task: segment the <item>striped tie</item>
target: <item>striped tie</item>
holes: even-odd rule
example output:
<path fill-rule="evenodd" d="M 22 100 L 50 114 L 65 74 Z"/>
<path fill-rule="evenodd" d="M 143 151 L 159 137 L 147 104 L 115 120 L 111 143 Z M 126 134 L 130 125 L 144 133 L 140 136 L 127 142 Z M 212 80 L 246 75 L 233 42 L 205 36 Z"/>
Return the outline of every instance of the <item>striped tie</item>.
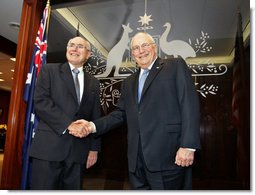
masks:
<path fill-rule="evenodd" d="M 76 93 L 77 97 L 78 103 L 80 103 L 80 87 L 78 78 L 78 74 L 81 72 L 76 68 L 75 68 L 72 70 L 74 74 L 74 80 Z"/>

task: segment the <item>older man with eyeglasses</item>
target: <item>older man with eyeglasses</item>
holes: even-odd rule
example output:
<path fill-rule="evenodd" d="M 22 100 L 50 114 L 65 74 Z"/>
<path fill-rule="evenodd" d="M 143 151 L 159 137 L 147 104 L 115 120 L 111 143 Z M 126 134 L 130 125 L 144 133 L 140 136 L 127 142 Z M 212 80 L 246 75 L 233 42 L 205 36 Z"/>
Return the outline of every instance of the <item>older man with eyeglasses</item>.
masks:
<path fill-rule="evenodd" d="M 86 122 L 87 128 L 82 134 L 70 131 L 74 135 L 82 137 L 90 133 L 100 135 L 127 122 L 128 130 L 128 158 L 129 178 L 132 188 L 138 190 L 188 190 L 192 189 L 192 167 L 194 160 L 194 154 L 196 150 L 200 148 L 199 111 L 199 105 L 198 96 L 189 70 L 184 60 L 180 58 L 160 59 L 157 55 L 157 47 L 152 36 L 144 32 L 138 32 L 132 39 L 131 44 L 132 54 L 134 59 L 139 67 L 139 71 L 133 74 L 123 81 L 120 98 L 116 110 L 104 117 L 92 122 Z M 81 120 L 76 123 L 81 123 L 86 121 Z"/>
<path fill-rule="evenodd" d="M 31 189 L 36 190 L 78 190 L 82 189 L 83 171 L 85 167 L 89 168 L 97 162 L 97 156 L 101 146 L 101 140 L 93 135 L 81 139 L 71 135 L 68 131 L 79 131 L 83 128 L 82 124 L 77 124 L 73 123 L 78 119 L 94 120 L 101 116 L 101 111 L 99 93 L 99 81 L 94 77 L 88 73 L 84 72 L 83 67 L 90 56 L 90 45 L 88 41 L 81 37 L 75 37 L 70 39 L 67 45 L 66 56 L 68 62 L 64 63 L 50 64 L 43 65 L 37 79 L 34 97 L 35 109 L 40 121 L 31 144 L 30 155 L 32 158 L 32 180 Z"/>

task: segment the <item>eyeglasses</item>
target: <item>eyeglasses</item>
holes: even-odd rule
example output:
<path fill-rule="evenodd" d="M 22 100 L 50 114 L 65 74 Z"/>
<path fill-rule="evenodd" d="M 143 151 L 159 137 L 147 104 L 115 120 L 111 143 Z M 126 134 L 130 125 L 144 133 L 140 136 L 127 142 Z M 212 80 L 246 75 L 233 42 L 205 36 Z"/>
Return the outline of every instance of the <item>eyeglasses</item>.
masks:
<path fill-rule="evenodd" d="M 140 46 L 137 45 L 132 47 L 132 51 L 136 53 L 139 52 L 140 49 L 148 49 L 150 45 L 154 44 L 156 43 L 144 43 Z"/>
<path fill-rule="evenodd" d="M 81 49 L 88 49 L 86 50 L 90 51 L 88 48 L 81 44 L 78 44 L 70 43 L 66 46 L 69 48 L 76 49 L 76 48 Z"/>

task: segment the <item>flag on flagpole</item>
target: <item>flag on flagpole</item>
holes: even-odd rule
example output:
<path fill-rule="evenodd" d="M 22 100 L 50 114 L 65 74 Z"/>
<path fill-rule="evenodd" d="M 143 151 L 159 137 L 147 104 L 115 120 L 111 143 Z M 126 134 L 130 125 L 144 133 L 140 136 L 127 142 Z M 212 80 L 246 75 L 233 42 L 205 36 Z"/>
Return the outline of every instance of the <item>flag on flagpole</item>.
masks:
<path fill-rule="evenodd" d="M 34 91 L 36 79 L 40 70 L 41 66 L 46 63 L 47 39 L 47 30 L 49 21 L 50 9 L 49 0 L 48 0 L 47 4 L 43 12 L 43 16 L 40 22 L 40 24 L 34 45 L 34 49 L 30 66 L 29 71 L 27 75 L 27 78 L 24 91 L 24 100 L 27 104 L 26 111 L 24 131 L 24 141 L 22 149 L 22 168 L 21 187 L 22 191 L 30 188 L 31 174 L 31 161 L 29 157 L 29 151 L 31 143 L 32 138 L 34 134 L 35 129 L 38 123 L 38 119 L 35 113 L 34 105 L 33 101 Z"/>
<path fill-rule="evenodd" d="M 249 166 L 249 161 L 250 163 L 249 156 L 250 155 L 249 148 L 250 147 L 249 140 L 250 136 L 249 131 L 249 122 L 246 120 L 249 116 L 249 106 L 247 96 L 248 92 L 245 80 L 245 76 L 246 68 L 244 43 L 243 38 L 242 23 L 242 19 L 240 11 L 238 13 L 238 21 L 236 37 L 235 44 L 235 54 L 233 68 L 233 82 L 232 91 L 233 95 L 232 100 L 232 121 L 237 131 L 237 179 L 241 181 L 245 185 L 249 185 L 249 175 L 250 171 Z"/>
<path fill-rule="evenodd" d="M 245 86 L 244 81 L 244 67 L 245 63 L 244 56 L 244 51 L 242 25 L 242 19 L 241 14 L 242 13 L 238 12 L 238 20 L 236 37 L 235 44 L 235 54 L 233 68 L 233 76 L 232 95 L 233 95 L 232 100 L 232 119 L 233 123 L 237 129 L 239 129 L 241 124 L 240 113 L 241 106 L 242 102 L 241 98 L 243 95 L 242 91 L 243 91 Z"/>

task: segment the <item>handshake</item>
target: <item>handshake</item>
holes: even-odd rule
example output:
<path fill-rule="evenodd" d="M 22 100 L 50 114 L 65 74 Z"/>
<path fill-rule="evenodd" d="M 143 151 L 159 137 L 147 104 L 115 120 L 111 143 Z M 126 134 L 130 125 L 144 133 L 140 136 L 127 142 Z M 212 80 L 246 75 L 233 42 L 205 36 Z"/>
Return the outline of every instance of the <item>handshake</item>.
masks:
<path fill-rule="evenodd" d="M 77 120 L 73 122 L 68 126 L 69 134 L 70 134 L 76 137 L 82 138 L 87 136 L 91 133 L 95 132 L 95 127 L 92 122 L 87 121 L 83 119 L 79 119 L 81 120 Z"/>

